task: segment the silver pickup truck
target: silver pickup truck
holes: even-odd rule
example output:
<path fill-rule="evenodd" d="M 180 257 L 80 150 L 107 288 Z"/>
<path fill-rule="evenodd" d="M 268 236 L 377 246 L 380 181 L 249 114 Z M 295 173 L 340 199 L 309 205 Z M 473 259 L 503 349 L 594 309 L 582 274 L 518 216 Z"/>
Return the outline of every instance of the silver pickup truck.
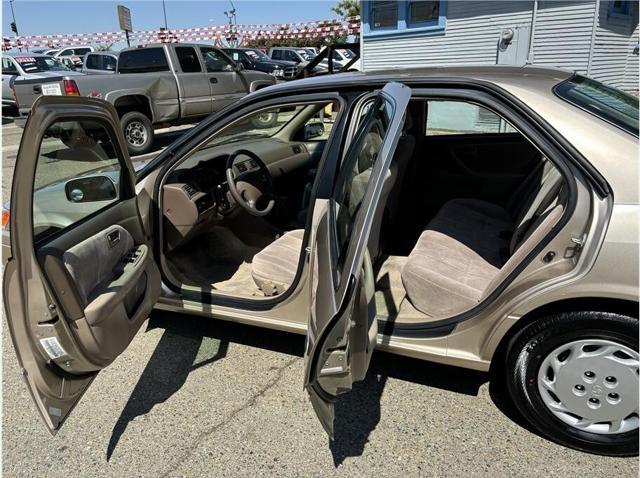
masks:
<path fill-rule="evenodd" d="M 68 95 L 101 98 L 113 104 L 118 112 L 130 154 L 135 155 L 146 153 L 152 148 L 155 128 L 196 121 L 255 90 L 274 84 L 276 80 L 274 76 L 258 71 L 245 70 L 218 49 L 207 44 L 155 44 L 129 48 L 120 52 L 115 75 L 87 75 L 73 76 L 63 75 L 41 79 L 14 81 L 13 86 L 21 115 L 28 115 L 34 101 L 41 95 Z"/>

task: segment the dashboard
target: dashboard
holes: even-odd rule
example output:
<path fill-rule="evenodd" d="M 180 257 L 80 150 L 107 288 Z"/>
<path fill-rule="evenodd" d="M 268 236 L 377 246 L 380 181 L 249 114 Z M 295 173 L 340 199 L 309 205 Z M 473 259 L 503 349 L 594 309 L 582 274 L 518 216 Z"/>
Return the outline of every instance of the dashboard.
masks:
<path fill-rule="evenodd" d="M 230 193 L 226 178 L 226 163 L 229 155 L 238 149 L 247 149 L 258 155 L 268 168 L 271 176 L 275 179 L 301 168 L 309 166 L 311 156 L 305 144 L 288 142 L 272 138 L 262 138 L 258 140 L 244 141 L 240 143 L 224 144 L 208 148 L 203 148 L 188 158 L 175 169 L 168 173 L 162 187 L 162 209 L 166 224 L 165 231 L 166 244 L 169 250 L 176 248 L 189 238 L 193 237 L 213 222 L 220 221 L 235 211 L 238 207 Z M 246 156 L 238 156 L 234 164 L 236 175 L 259 168 L 255 161 Z"/>

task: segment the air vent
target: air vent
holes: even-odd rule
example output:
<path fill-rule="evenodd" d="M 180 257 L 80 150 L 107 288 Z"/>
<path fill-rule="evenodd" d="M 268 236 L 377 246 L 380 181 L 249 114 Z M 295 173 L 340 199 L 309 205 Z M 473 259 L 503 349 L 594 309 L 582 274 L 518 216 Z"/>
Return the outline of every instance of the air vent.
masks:
<path fill-rule="evenodd" d="M 192 186 L 188 184 L 186 184 L 181 188 L 185 191 L 189 197 L 190 198 L 194 196 L 197 192 L 197 190 Z"/>

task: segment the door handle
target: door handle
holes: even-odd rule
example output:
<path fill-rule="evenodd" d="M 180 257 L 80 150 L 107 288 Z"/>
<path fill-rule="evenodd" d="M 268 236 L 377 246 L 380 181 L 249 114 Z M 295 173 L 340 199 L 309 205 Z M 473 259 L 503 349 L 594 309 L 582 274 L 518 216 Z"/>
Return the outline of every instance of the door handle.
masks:
<path fill-rule="evenodd" d="M 33 92 L 38 94 L 41 93 L 41 87 L 39 86 L 34 86 L 33 88 Z"/>
<path fill-rule="evenodd" d="M 212 83 L 214 84 L 218 82 L 217 78 L 213 77 L 212 76 L 209 80 L 211 84 Z"/>

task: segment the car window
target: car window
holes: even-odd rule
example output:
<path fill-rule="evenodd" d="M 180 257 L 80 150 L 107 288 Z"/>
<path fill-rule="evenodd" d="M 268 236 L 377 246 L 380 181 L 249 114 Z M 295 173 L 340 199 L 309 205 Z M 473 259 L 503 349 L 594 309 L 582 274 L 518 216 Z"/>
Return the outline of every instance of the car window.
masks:
<path fill-rule="evenodd" d="M 66 56 L 73 55 L 74 53 L 74 49 L 69 48 L 71 49 L 66 49 L 62 50 L 59 56 Z"/>
<path fill-rule="evenodd" d="M 156 48 L 148 48 L 124 51 L 120 54 L 119 69 L 119 73 L 146 73 L 168 71 L 169 68 L 166 56 L 163 48 L 158 47 Z"/>
<path fill-rule="evenodd" d="M 92 51 L 90 48 L 86 47 L 82 48 L 75 48 L 73 49 L 73 53 L 78 56 L 82 56 Z"/>
<path fill-rule="evenodd" d="M 11 59 L 7 57 L 3 57 L 2 60 L 2 72 L 3 74 L 12 75 L 19 75 L 19 73 L 15 65 Z"/>
<path fill-rule="evenodd" d="M 91 69 L 101 69 L 100 60 L 99 55 L 88 55 L 85 64 L 86 68 Z"/>
<path fill-rule="evenodd" d="M 14 57 L 14 61 L 17 62 L 25 73 L 36 73 L 46 71 L 67 71 L 68 69 L 59 59 L 46 56 L 21 56 L 19 57 Z"/>
<path fill-rule="evenodd" d="M 176 47 L 175 49 L 178 60 L 181 68 L 184 73 L 189 73 L 200 72 L 202 71 L 199 60 L 196 54 L 195 48 L 191 47 Z"/>
<path fill-rule="evenodd" d="M 387 132 L 392 112 L 390 104 L 378 97 L 370 107 L 352 143 L 349 147 L 338 177 L 332 202 L 332 209 L 335 219 L 336 235 L 335 233 L 338 273 L 342 267 L 352 234 L 355 220 L 365 195 L 374 165 Z"/>
<path fill-rule="evenodd" d="M 639 124 L 639 102 L 638 98 L 594 80 L 578 75 L 576 75 L 568 80 L 556 86 L 554 90 L 559 97 L 620 128 L 638 136 Z"/>
<path fill-rule="evenodd" d="M 339 103 L 329 103 L 307 120 L 303 127 L 303 139 L 308 142 L 311 141 L 326 141 L 330 135 L 338 113 Z"/>
<path fill-rule="evenodd" d="M 81 121 L 56 121 L 48 129 L 41 143 L 35 172 L 33 202 L 33 224 L 34 240 L 40 241 L 116 201 L 120 193 L 121 166 L 110 134 L 103 124 L 96 121 L 83 120 Z"/>
<path fill-rule="evenodd" d="M 271 52 L 271 57 L 272 59 L 281 60 L 282 58 L 282 51 L 276 49 Z"/>
<path fill-rule="evenodd" d="M 490 110 L 481 106 L 463 101 L 432 100 L 427 102 L 426 136 L 501 133 L 511 133 L 516 131 L 507 121 Z"/>
<path fill-rule="evenodd" d="M 103 58 L 103 69 L 106 70 L 111 71 L 115 71 L 117 63 L 117 59 L 116 58 L 109 55 L 104 55 Z"/>
<path fill-rule="evenodd" d="M 209 72 L 219 72 L 230 71 L 230 67 L 234 66 L 230 62 L 224 55 L 214 48 L 203 47 L 200 49 L 205 63 L 206 71 Z"/>

